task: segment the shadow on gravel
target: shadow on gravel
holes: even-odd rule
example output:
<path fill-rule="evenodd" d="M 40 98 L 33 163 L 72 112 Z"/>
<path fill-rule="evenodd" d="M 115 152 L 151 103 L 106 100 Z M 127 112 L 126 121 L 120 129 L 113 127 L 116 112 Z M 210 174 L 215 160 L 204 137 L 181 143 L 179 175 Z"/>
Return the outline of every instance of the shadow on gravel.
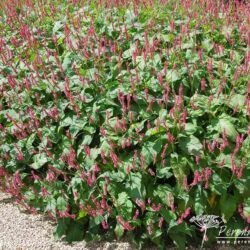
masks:
<path fill-rule="evenodd" d="M 15 202 L 15 199 L 12 197 L 8 198 L 6 198 L 0 199 L 0 203 L 2 203 L 6 204 Z"/>

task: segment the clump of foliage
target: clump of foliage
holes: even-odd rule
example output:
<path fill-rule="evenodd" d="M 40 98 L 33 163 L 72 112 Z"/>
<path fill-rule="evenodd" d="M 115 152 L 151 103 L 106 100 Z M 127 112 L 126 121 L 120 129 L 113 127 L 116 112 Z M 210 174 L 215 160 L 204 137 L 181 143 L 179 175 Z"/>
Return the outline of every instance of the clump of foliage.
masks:
<path fill-rule="evenodd" d="M 223 1 L 205 0 L 152 1 L 148 0 L 120 1 L 19 1 L 3 1 L 0 19 L 0 179 L 1 189 L 13 195 L 18 203 L 33 213 L 45 213 L 59 222 L 54 235 L 58 239 L 65 235 L 69 242 L 82 239 L 91 240 L 121 238 L 124 234 L 141 247 L 149 240 L 161 248 L 172 240 L 180 249 L 194 239 L 201 240 L 202 234 L 189 220 L 193 215 L 210 214 L 220 215 L 227 225 L 244 229 L 250 222 L 250 155 L 250 66 L 250 5 Z M 208 243 L 212 243 L 217 235 L 216 227 L 208 232 Z"/>

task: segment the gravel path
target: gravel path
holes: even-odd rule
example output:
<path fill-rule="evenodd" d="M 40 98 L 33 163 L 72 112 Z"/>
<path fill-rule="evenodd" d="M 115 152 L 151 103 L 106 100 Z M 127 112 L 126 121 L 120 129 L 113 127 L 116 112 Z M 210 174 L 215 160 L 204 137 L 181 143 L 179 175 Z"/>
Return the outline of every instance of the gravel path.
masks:
<path fill-rule="evenodd" d="M 83 241 L 70 245 L 63 241 L 54 241 L 53 236 L 53 232 L 55 225 L 53 221 L 46 219 L 41 215 L 32 215 L 27 213 L 22 209 L 17 206 L 12 198 L 4 193 L 0 192 L 0 250 L 86 250 L 84 249 L 93 250 L 135 250 L 128 242 L 105 242 L 87 243 Z M 250 250 L 250 245 L 242 246 L 219 246 L 217 245 L 210 249 L 227 250 L 231 250 L 235 249 L 242 250 Z M 148 247 L 147 250 L 156 250 L 156 248 Z M 192 246 L 189 250 L 196 250 Z M 169 250 L 174 250 L 175 248 L 170 247 Z"/>

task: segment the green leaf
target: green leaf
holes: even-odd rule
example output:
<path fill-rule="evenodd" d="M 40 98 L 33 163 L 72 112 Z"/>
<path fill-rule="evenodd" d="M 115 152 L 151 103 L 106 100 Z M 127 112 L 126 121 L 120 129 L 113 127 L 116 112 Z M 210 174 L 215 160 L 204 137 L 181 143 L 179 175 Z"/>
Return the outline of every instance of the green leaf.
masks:
<path fill-rule="evenodd" d="M 118 194 L 118 198 L 115 205 L 116 205 L 117 209 L 122 216 L 126 219 L 129 220 L 132 213 L 133 204 L 132 203 L 129 199 L 129 197 L 126 192 L 122 192 Z"/>
<path fill-rule="evenodd" d="M 34 169 L 38 169 L 40 168 L 49 161 L 49 160 L 46 155 L 45 153 L 40 153 L 42 154 L 36 154 L 33 158 L 34 163 L 30 164 L 30 166 Z"/>
<path fill-rule="evenodd" d="M 66 53 L 66 54 L 63 60 L 62 67 L 64 71 L 66 70 L 71 66 L 72 62 L 72 54 L 73 53 L 70 52 Z"/>
<path fill-rule="evenodd" d="M 202 47 L 208 52 L 209 52 L 213 49 L 214 45 L 212 41 L 209 39 L 205 39 L 202 43 Z"/>
<path fill-rule="evenodd" d="M 178 250 L 183 250 L 185 249 L 186 239 L 186 235 L 184 233 L 180 233 L 178 232 L 176 233 L 170 233 L 169 236 L 173 241 L 176 246 L 177 246 Z"/>
<path fill-rule="evenodd" d="M 242 109 L 245 105 L 246 97 L 244 95 L 238 94 L 234 94 L 230 100 L 229 105 L 230 107 L 234 108 L 239 107 L 237 108 Z"/>
<path fill-rule="evenodd" d="M 67 241 L 71 243 L 71 242 L 78 241 L 82 240 L 84 236 L 83 225 L 79 223 L 72 221 L 71 222 L 71 223 L 67 230 L 66 239 Z"/>
<path fill-rule="evenodd" d="M 144 157 L 145 163 L 145 167 L 146 169 L 153 160 L 154 158 L 154 155 L 159 153 L 161 150 L 162 145 L 162 141 L 161 140 L 157 140 L 159 141 L 153 142 L 149 141 L 144 143 L 141 153 Z"/>
<path fill-rule="evenodd" d="M 138 198 L 139 199 L 143 199 L 145 195 L 145 188 L 142 179 L 142 175 L 139 173 L 135 173 L 131 172 L 130 174 L 130 178 L 128 180 L 125 185 L 126 189 L 127 192 L 130 198 L 134 199 Z"/>
<path fill-rule="evenodd" d="M 191 135 L 195 133 L 197 130 L 197 125 L 196 125 L 192 123 L 186 123 L 185 126 L 185 130 L 184 130 L 187 135 Z"/>
<path fill-rule="evenodd" d="M 173 174 L 171 170 L 171 168 L 167 163 L 167 166 L 162 166 L 162 165 L 161 161 L 160 163 L 157 163 L 156 166 L 156 176 L 159 178 L 166 178 L 166 179 L 170 178 Z"/>
<path fill-rule="evenodd" d="M 188 225 L 186 222 L 184 222 L 180 224 L 178 224 L 174 222 L 172 225 L 174 226 L 171 226 L 170 224 L 168 231 L 170 234 L 173 233 L 183 233 L 187 235 L 192 236 L 190 227 Z"/>
<path fill-rule="evenodd" d="M 172 170 L 174 175 L 178 182 L 178 186 L 182 188 L 183 186 L 183 179 L 187 174 L 188 176 L 189 170 L 187 162 L 187 159 L 184 157 L 180 156 L 176 153 L 172 153 L 171 155 L 170 166 Z"/>
<path fill-rule="evenodd" d="M 181 77 L 178 71 L 174 69 L 170 69 L 172 70 L 168 70 L 167 75 L 166 77 L 168 81 L 173 82 L 175 82 L 181 79 Z"/>
<path fill-rule="evenodd" d="M 226 192 L 227 188 L 226 184 L 223 181 L 219 175 L 215 173 L 213 173 L 213 175 L 211 177 L 210 185 L 209 185 L 212 192 L 214 192 L 220 195 L 224 194 Z M 220 183 L 220 185 L 217 184 Z"/>
<path fill-rule="evenodd" d="M 172 34 L 161 34 L 161 37 L 164 42 L 172 42 L 174 39 L 176 37 Z"/>
<path fill-rule="evenodd" d="M 235 196 L 229 195 L 225 195 L 221 198 L 220 203 L 221 212 L 223 217 L 222 217 L 224 221 L 227 221 L 232 217 L 236 210 L 237 206 L 237 201 Z"/>
<path fill-rule="evenodd" d="M 124 232 L 124 228 L 121 226 L 123 225 L 121 225 L 118 223 L 117 222 L 114 232 L 115 230 L 116 237 L 119 239 L 123 236 Z"/>
<path fill-rule="evenodd" d="M 87 216 L 88 214 L 86 211 L 82 210 L 80 210 L 79 214 L 76 220 L 79 220 Z"/>
<path fill-rule="evenodd" d="M 56 240 L 60 240 L 62 236 L 66 234 L 67 229 L 70 223 L 70 219 L 68 218 L 58 218 L 58 223 L 55 230 L 53 234 L 54 235 L 54 239 Z"/>
<path fill-rule="evenodd" d="M 27 149 L 31 149 L 32 148 L 32 144 L 34 141 L 36 137 L 36 133 L 34 133 L 30 135 L 26 143 L 26 145 Z"/>
<path fill-rule="evenodd" d="M 244 202 L 243 211 L 244 215 L 247 219 L 250 215 L 250 198 L 249 198 Z"/>
<path fill-rule="evenodd" d="M 222 134 L 225 129 L 227 135 L 230 140 L 235 141 L 238 133 L 237 132 L 232 122 L 231 121 L 230 117 L 225 116 L 221 116 L 217 121 L 216 128 L 219 133 Z"/>
<path fill-rule="evenodd" d="M 223 166 L 230 169 L 232 168 L 231 158 L 229 154 L 225 154 L 221 153 L 216 159 L 216 161 L 219 165 L 223 160 L 224 164 Z"/>
<path fill-rule="evenodd" d="M 188 154 L 193 155 L 200 155 L 202 151 L 202 145 L 198 138 L 192 135 L 188 136 L 190 137 L 180 137 L 179 141 L 180 141 L 179 145 L 180 145 L 181 150 Z"/>
<path fill-rule="evenodd" d="M 198 188 L 195 193 L 194 206 L 194 208 L 196 215 L 201 215 L 205 212 L 206 208 L 206 205 L 207 203 L 205 198 L 203 188 L 202 190 L 201 186 L 198 186 Z"/>
<path fill-rule="evenodd" d="M 250 184 L 250 176 L 246 176 L 248 177 L 237 179 L 235 182 L 235 186 L 239 191 L 240 194 L 244 197 L 250 197 L 250 188 L 249 190 Z"/>
<path fill-rule="evenodd" d="M 53 198 L 49 198 L 48 203 L 47 201 L 46 211 L 55 211 L 56 207 L 56 200 Z"/>
<path fill-rule="evenodd" d="M 129 49 L 124 51 L 122 55 L 123 58 L 126 59 L 131 57 L 134 50 L 135 50 L 135 46 L 133 43 Z"/>
<path fill-rule="evenodd" d="M 126 177 L 125 173 L 121 172 L 122 171 L 116 172 L 112 171 L 114 172 L 106 172 L 104 175 L 108 177 L 109 177 L 110 180 L 114 182 L 119 182 L 119 183 L 123 182 Z"/>
<path fill-rule="evenodd" d="M 173 190 L 171 186 L 167 184 L 163 185 L 158 185 L 156 189 L 153 192 L 154 196 L 158 196 L 161 200 L 162 203 L 167 205 L 170 206 L 169 200 L 168 199 L 168 195 L 170 195 L 172 199 L 173 203 L 174 201 Z"/>
<path fill-rule="evenodd" d="M 175 213 L 170 210 L 162 209 L 161 208 L 160 212 L 166 222 L 169 223 L 171 221 L 176 221 L 177 216 L 176 215 Z"/>
<path fill-rule="evenodd" d="M 66 207 L 67 203 L 63 197 L 58 197 L 57 200 L 57 209 L 61 211 L 65 211 L 66 209 Z"/>
<path fill-rule="evenodd" d="M 92 143 L 93 136 L 89 135 L 85 135 L 81 144 L 81 146 L 88 145 L 90 145 L 91 141 Z"/>
<path fill-rule="evenodd" d="M 56 34 L 58 31 L 63 29 L 63 23 L 60 21 L 56 21 L 54 27 L 53 28 L 53 32 L 52 30 L 53 34 Z"/>

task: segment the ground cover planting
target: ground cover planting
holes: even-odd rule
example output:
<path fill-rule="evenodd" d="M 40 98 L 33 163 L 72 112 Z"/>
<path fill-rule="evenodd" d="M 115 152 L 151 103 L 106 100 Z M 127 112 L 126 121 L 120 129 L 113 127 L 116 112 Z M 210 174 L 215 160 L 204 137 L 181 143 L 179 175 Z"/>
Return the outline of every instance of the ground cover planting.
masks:
<path fill-rule="evenodd" d="M 210 245 L 215 243 L 219 228 L 200 229 L 190 220 L 193 216 L 206 215 L 218 215 L 224 224 L 233 229 L 247 230 L 250 222 L 250 71 L 250 4 L 238 1 L 190 0 L 78 1 L 47 1 L 1 1 L 0 24 L 0 188 L 13 195 L 18 203 L 32 213 L 44 213 L 57 221 L 54 237 L 60 240 L 64 235 L 69 242 L 80 240 L 120 239 L 125 235 L 139 247 L 150 242 L 162 249 L 172 242 L 180 249 L 194 242 Z"/>

